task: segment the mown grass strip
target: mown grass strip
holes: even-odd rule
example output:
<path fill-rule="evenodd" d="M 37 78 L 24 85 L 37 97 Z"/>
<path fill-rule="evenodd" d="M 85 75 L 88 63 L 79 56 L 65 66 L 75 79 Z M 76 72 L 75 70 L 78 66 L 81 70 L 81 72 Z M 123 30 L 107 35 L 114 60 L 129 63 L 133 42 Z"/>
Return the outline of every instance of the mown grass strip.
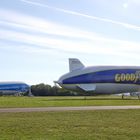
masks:
<path fill-rule="evenodd" d="M 0 116 L 0 140 L 20 140 L 18 139 L 27 140 L 63 140 L 61 139 L 68 140 L 75 140 L 73 139 L 80 140 L 122 140 L 120 139 L 127 140 L 131 140 L 129 139 L 138 140 L 140 137 L 140 132 L 139 134 L 140 126 L 140 120 L 139 122 L 140 114 L 140 110 L 107 110 L 105 111 L 81 111 L 59 112 L 44 112 L 22 113 L 1 113 Z"/>
<path fill-rule="evenodd" d="M 128 97 L 123 100 L 122 101 L 121 97 L 110 96 L 90 97 L 86 97 L 86 100 L 85 97 L 10 97 L 4 96 L 6 97 L 0 97 L 0 108 L 20 107 L 48 107 L 53 106 L 51 107 L 60 106 L 95 106 L 112 105 L 140 105 L 140 100 L 136 99 L 137 98 L 132 98 Z"/>

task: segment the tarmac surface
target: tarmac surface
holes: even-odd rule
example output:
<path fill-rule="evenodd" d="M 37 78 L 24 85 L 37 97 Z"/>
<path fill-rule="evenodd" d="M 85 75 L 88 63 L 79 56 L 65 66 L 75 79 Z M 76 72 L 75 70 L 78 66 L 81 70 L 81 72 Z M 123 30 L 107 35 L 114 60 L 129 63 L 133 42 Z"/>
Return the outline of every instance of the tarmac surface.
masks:
<path fill-rule="evenodd" d="M 46 107 L 30 108 L 2 108 L 0 109 L 0 113 L 9 112 L 40 112 L 55 111 L 76 111 L 80 110 L 78 111 L 83 110 L 112 110 L 127 109 L 140 109 L 140 106 L 81 106 L 79 107 Z"/>

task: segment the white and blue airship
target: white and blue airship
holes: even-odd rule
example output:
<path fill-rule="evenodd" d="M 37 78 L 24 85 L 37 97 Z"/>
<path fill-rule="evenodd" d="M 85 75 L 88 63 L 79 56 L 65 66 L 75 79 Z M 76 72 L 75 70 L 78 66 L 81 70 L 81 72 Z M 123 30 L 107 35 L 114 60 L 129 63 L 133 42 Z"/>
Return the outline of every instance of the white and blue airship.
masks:
<path fill-rule="evenodd" d="M 26 92 L 30 93 L 30 86 L 25 83 L 21 82 L 0 82 L 0 95 L 6 95 L 13 94 L 22 93 L 26 93 Z"/>
<path fill-rule="evenodd" d="M 140 67 L 138 66 L 97 66 L 85 67 L 78 59 L 72 58 L 70 59 L 69 60 L 69 73 L 66 74 L 60 77 L 58 81 L 56 81 L 61 87 L 72 90 L 80 90 L 86 92 L 92 92 L 98 94 L 108 94 L 129 93 L 139 92 L 140 90 Z"/>

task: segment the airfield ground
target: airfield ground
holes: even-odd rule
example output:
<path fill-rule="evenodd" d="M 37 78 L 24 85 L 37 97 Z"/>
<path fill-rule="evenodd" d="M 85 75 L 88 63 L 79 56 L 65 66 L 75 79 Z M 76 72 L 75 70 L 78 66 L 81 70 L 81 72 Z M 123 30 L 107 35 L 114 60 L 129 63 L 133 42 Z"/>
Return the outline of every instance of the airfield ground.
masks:
<path fill-rule="evenodd" d="M 0 139 L 3 140 L 123 140 L 138 140 L 140 137 L 140 132 L 139 134 L 140 126 L 140 120 L 139 122 L 140 114 L 140 110 L 107 110 L 103 111 L 99 110 L 101 111 L 81 111 L 59 112 L 41 112 L 19 113 L 1 113 L 0 116 Z"/>
<path fill-rule="evenodd" d="M 140 114 L 140 109 L 135 109 L 133 110 L 105 110 L 83 111 L 65 111 L 43 112 L 32 112 L 4 113 L 0 113 L 0 140 L 20 140 L 18 139 L 25 140 L 60 140 L 64 139 L 69 140 L 112 140 L 122 140 L 120 139 L 127 140 L 131 139 L 134 140 L 138 140 L 140 137 L 139 129 L 140 131 L 140 120 L 139 122 Z M 66 106 L 101 106 L 105 105 L 108 106 L 113 105 L 113 106 L 117 105 L 121 106 L 130 105 L 140 105 L 140 100 L 133 97 L 125 97 L 125 100 L 119 99 L 122 97 L 114 96 L 99 96 L 97 97 L 87 97 L 86 101 L 84 97 L 25 97 L 0 97 L 0 108 L 5 108 L 12 107 L 10 108 L 19 107 L 33 107 Z"/>
<path fill-rule="evenodd" d="M 65 106 L 105 106 L 128 105 L 140 105 L 140 100 L 137 99 L 137 97 L 125 97 L 125 98 L 123 101 L 120 96 L 94 96 L 96 97 L 90 96 L 86 97 L 86 100 L 84 96 L 80 97 L 44 97 L 17 97 L 9 96 L 11 97 L 4 96 L 6 97 L 0 97 L 0 108 L 6 108 L 23 107 L 48 107 Z"/>

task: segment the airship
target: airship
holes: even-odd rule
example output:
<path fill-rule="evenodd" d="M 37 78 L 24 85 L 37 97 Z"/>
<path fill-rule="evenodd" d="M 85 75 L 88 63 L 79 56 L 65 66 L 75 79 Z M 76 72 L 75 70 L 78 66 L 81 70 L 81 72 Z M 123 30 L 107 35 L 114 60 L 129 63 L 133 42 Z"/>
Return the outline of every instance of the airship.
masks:
<path fill-rule="evenodd" d="M 85 67 L 83 63 L 79 60 L 75 58 L 70 58 L 69 61 L 69 72 L 61 76 L 58 81 L 54 81 L 58 84 L 63 88 L 71 90 L 79 91 L 90 92 L 97 94 L 95 95 L 102 94 L 110 94 L 129 93 L 138 93 L 140 90 L 140 67 L 138 66 L 95 66 Z"/>
<path fill-rule="evenodd" d="M 26 92 L 30 93 L 30 86 L 23 82 L 15 82 L 11 81 L 13 82 L 0 82 L 0 95 L 9 95 L 21 93 L 26 93 Z"/>

